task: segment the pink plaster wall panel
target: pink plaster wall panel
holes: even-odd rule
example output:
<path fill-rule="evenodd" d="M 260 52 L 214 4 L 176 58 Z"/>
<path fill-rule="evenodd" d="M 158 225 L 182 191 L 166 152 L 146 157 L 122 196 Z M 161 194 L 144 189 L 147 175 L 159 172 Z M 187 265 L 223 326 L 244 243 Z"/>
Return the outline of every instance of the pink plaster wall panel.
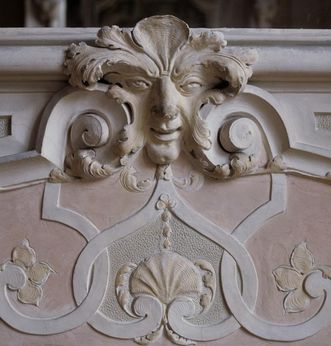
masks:
<path fill-rule="evenodd" d="M 138 344 L 130 340 L 123 340 L 110 338 L 97 332 L 87 325 L 82 326 L 74 330 L 62 334 L 47 336 L 43 336 L 29 335 L 17 332 L 1 322 L 0 326 L 1 346 L 78 346 L 135 346 Z M 199 342 L 198 345 L 205 346 L 238 346 L 242 345 L 253 346 L 280 346 L 284 345 L 293 346 L 330 346 L 331 330 L 326 328 L 316 335 L 304 340 L 289 343 L 268 341 L 260 339 L 252 335 L 241 329 L 222 339 L 208 342 Z M 166 337 L 162 337 L 153 345 L 157 346 L 174 346 Z"/>
<path fill-rule="evenodd" d="M 271 220 L 248 241 L 248 248 L 254 260 L 259 278 L 259 297 L 256 309 L 259 314 L 265 318 L 279 322 L 299 322 L 316 312 L 321 303 L 320 299 L 312 300 L 310 308 L 302 313 L 284 313 L 282 304 L 285 294 L 277 290 L 273 276 L 272 271 L 281 265 L 290 265 L 289 258 L 294 247 L 304 241 L 314 256 L 316 265 L 331 264 L 330 212 L 331 196 L 330 185 L 301 178 L 288 176 L 288 198 L 287 209 L 285 213 L 277 216 Z"/>
<path fill-rule="evenodd" d="M 136 193 L 127 191 L 120 183 L 120 175 L 117 174 L 113 177 L 91 182 L 86 181 L 84 182 L 79 181 L 63 185 L 61 191 L 61 205 L 76 211 L 87 217 L 100 229 L 104 229 L 109 227 L 122 220 L 127 218 L 138 210 L 142 208 L 149 198 L 153 190 L 153 186 L 149 191 Z M 154 179 L 154 168 L 143 153 L 135 163 L 138 179 Z"/>
<path fill-rule="evenodd" d="M 329 228 L 329 206 L 331 202 L 331 191 L 328 185 L 302 178 L 288 177 L 288 196 L 287 211 L 270 221 L 252 237 L 248 244 L 248 248 L 254 260 L 259 277 L 259 295 L 256 310 L 259 315 L 278 322 L 296 322 L 302 320 L 315 311 L 320 301 L 315 299 L 308 311 L 298 314 L 285 314 L 282 305 L 284 294 L 277 290 L 271 273 L 278 265 L 289 264 L 289 257 L 294 247 L 302 241 L 306 241 L 317 262 L 321 264 L 331 264 Z M 21 311 L 34 315 L 62 312 L 74 305 L 71 288 L 71 276 L 75 260 L 86 242 L 75 231 L 58 223 L 41 220 L 41 204 L 44 185 L 40 185 L 0 194 L 1 237 L 0 248 L 2 262 L 10 258 L 11 251 L 23 238 L 28 238 L 32 247 L 36 250 L 38 258 L 51 264 L 57 273 L 50 276 L 44 288 L 44 298 L 39 308 L 27 306 L 18 303 Z M 269 179 L 265 177 L 255 177 L 223 183 L 208 181 L 199 192 L 179 192 L 191 205 L 213 221 L 231 228 L 242 218 L 268 198 Z M 36 336 L 19 333 L 1 322 L 0 331 L 1 339 L 0 346 L 35 345 L 73 346 L 78 344 L 83 346 L 126 345 L 135 345 L 135 342 L 108 338 L 86 325 L 62 334 L 50 336 Z M 111 204 L 101 204 L 96 197 L 103 194 L 105 203 L 108 194 L 114 196 L 117 201 L 122 199 L 123 203 L 127 200 L 128 193 L 119 189 L 113 194 L 119 184 L 104 181 L 88 185 L 92 188 L 82 189 L 80 184 L 63 185 L 67 191 L 62 196 L 67 207 L 71 205 L 86 211 L 96 220 L 100 217 L 104 217 L 104 223 L 109 222 L 106 218 L 110 209 L 114 218 L 123 218 L 128 211 L 121 209 L 111 209 Z M 221 340 L 199 343 L 200 345 L 223 346 L 245 344 L 249 346 L 280 345 L 284 343 L 261 340 L 241 329 Z M 316 335 L 303 341 L 286 343 L 294 346 L 309 345 L 328 345 L 331 334 L 330 328 L 326 328 Z M 144 204 L 149 194 L 129 194 L 138 198 L 130 201 L 130 211 L 137 209 Z M 163 336 L 156 344 L 164 346 L 173 344 Z M 94 193 L 96 204 L 87 203 L 84 197 Z M 208 195 L 212 200 L 207 209 L 202 208 L 207 202 Z M 92 212 L 97 205 L 102 210 L 97 214 Z M 119 217 L 115 210 L 123 210 Z M 234 212 L 238 205 L 239 213 Z"/>
<path fill-rule="evenodd" d="M 257 176 L 253 177 L 243 178 L 237 181 L 234 180 L 230 181 L 222 182 L 206 177 L 204 185 L 199 191 L 188 191 L 178 190 L 180 194 L 194 210 L 196 210 L 205 217 L 225 230 L 230 232 L 247 216 L 255 209 L 269 200 L 270 190 L 270 180 L 268 176 Z"/>
<path fill-rule="evenodd" d="M 11 258 L 11 253 L 12 249 L 21 243 L 23 239 L 28 239 L 32 248 L 36 251 L 38 261 L 43 261 L 49 263 L 56 273 L 50 275 L 43 289 L 44 297 L 41 301 L 40 309 L 29 305 L 19 304 L 22 311 L 37 315 L 49 312 L 58 313 L 66 311 L 71 307 L 75 306 L 72 294 L 72 284 L 71 278 L 73 269 L 77 258 L 81 250 L 85 245 L 85 240 L 75 231 L 59 223 L 41 220 L 41 207 L 44 187 L 43 183 L 38 185 L 0 194 L 0 217 L 1 221 L 0 264 Z"/>
<path fill-rule="evenodd" d="M 6 68 L 2 71 L 2 123 L 5 128 L 0 139 L 0 287 L 0 346 L 76 346 L 135 345 L 134 341 L 155 341 L 154 345 L 194 344 L 191 339 L 204 346 L 331 345 L 331 266 L 330 207 L 331 203 L 330 174 L 330 41 L 323 33 L 248 30 L 190 30 L 185 22 L 173 16 L 154 16 L 140 21 L 133 30 L 123 30 L 116 26 L 103 28 L 97 32 L 66 29 L 41 33 L 37 30 L 25 32 L 3 30 L 0 60 Z M 283 303 L 286 293 L 278 291 L 273 270 L 289 264 L 292 251 L 300 247 L 301 252 L 296 258 L 297 271 L 282 267 L 277 284 L 286 292 L 316 295 L 300 313 L 286 313 Z M 43 296 L 38 308 L 35 298 L 21 292 L 27 287 Z M 32 257 L 37 254 L 38 269 L 24 257 Z M 54 271 L 46 280 L 43 271 L 49 265 Z M 189 173 L 196 169 L 200 172 L 192 180 Z M 316 264 L 329 265 L 323 268 L 313 266 L 312 255 Z M 51 97 L 64 84 L 68 86 Z M 19 253 L 16 247 L 25 239 Z M 291 306 L 300 306 L 298 298 Z M 311 180 L 285 174 L 304 176 Z M 176 188 L 184 182 L 184 189 Z M 296 54 L 301 60 L 292 59 Z"/>
<path fill-rule="evenodd" d="M 238 223 L 255 209 L 267 201 L 270 195 L 270 178 L 266 175 L 262 175 L 223 182 L 214 179 L 203 177 L 204 184 L 196 191 L 191 189 L 185 190 L 178 188 L 178 192 L 187 202 L 194 209 L 210 220 L 226 230 L 231 231 Z M 153 191 L 153 187 L 146 192 L 132 193 L 123 188 L 119 182 L 120 177 L 117 175 L 111 178 L 93 182 L 75 182 L 63 185 L 61 192 L 61 205 L 76 211 L 89 218 L 101 229 L 107 228 L 127 218 L 144 206 Z M 153 178 L 155 173 L 150 163 L 143 154 L 136 165 L 138 179 Z M 173 173 L 177 178 L 187 178 L 194 168 L 183 156 L 180 164 L 174 164 Z"/>

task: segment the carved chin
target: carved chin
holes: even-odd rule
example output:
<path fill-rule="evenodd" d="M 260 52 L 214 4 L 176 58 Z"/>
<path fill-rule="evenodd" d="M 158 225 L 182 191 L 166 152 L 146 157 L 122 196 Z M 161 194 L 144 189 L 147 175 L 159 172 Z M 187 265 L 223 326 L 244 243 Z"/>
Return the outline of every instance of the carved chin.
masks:
<path fill-rule="evenodd" d="M 177 159 L 180 153 L 181 148 L 180 143 L 180 141 L 172 141 L 174 142 L 162 143 L 148 143 L 147 146 L 147 151 L 148 155 L 150 158 L 154 163 L 163 165 L 164 164 L 168 164 L 172 162 Z"/>

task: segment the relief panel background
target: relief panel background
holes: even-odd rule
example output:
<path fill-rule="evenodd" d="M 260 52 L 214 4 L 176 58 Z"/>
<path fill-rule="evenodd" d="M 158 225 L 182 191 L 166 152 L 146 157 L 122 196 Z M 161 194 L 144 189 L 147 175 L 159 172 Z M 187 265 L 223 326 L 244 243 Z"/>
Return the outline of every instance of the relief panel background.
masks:
<path fill-rule="evenodd" d="M 330 95 L 331 87 L 330 44 L 327 32 L 252 31 L 225 29 L 228 49 L 219 30 L 201 35 L 194 29 L 189 33 L 184 23 L 180 22 L 181 41 L 168 43 L 175 57 L 182 46 L 189 50 L 193 60 L 197 58 L 199 49 L 205 47 L 217 55 L 219 66 L 218 77 L 230 85 L 207 85 L 213 94 L 217 88 L 220 105 L 211 109 L 206 122 L 202 121 L 205 108 L 192 107 L 198 97 L 187 98 L 178 91 L 182 87 L 156 69 L 155 76 L 149 80 L 127 79 L 125 70 L 121 82 L 130 89 L 137 112 L 126 110 L 109 97 L 128 96 L 116 82 L 116 68 L 107 63 L 98 65 L 102 50 L 105 61 L 117 55 L 110 49 L 118 37 L 124 46 L 117 51 L 119 67 L 129 48 L 133 51 L 131 63 L 136 57 L 136 43 L 117 28 L 100 30 L 98 47 L 90 47 L 97 34 L 94 29 L 44 32 L 35 31 L 29 36 L 23 31 L 12 36 L 0 33 L 0 69 L 0 118 L 11 116 L 11 135 L 0 138 L 0 264 L 11 259 L 11 251 L 26 238 L 36 252 L 38 261 L 47 262 L 54 270 L 43 285 L 43 297 L 39 307 L 16 302 L 17 291 L 9 292 L 9 297 L 18 310 L 35 317 L 62 314 L 76 307 L 73 290 L 73 272 L 76 261 L 87 242 L 77 231 L 61 223 L 45 220 L 56 216 L 61 219 L 67 211 L 56 206 L 58 184 L 45 183 L 49 191 L 44 193 L 44 185 L 54 164 L 69 182 L 60 186 L 59 206 L 71 210 L 72 221 L 84 223 L 75 212 L 93 222 L 107 237 L 104 244 L 113 265 L 105 298 L 100 307 L 101 313 L 123 321 L 131 320 L 122 310 L 115 296 L 115 276 L 119 269 L 128 262 L 140 266 L 144 258 L 158 254 L 167 237 L 173 250 L 185 257 L 191 270 L 198 258 L 212 264 L 217 281 L 216 294 L 210 310 L 193 318 L 197 324 L 225 317 L 227 312 L 219 283 L 222 247 L 207 238 L 206 234 L 221 242 L 251 213 L 272 198 L 272 207 L 266 214 L 286 210 L 265 223 L 245 244 L 255 263 L 259 281 L 259 291 L 255 312 L 267 320 L 284 323 L 302 322 L 318 310 L 322 298 L 314 299 L 304 312 L 294 314 L 284 313 L 283 304 L 285 293 L 278 290 L 272 272 L 281 265 L 288 265 L 292 250 L 304 241 L 318 264 L 331 264 L 329 227 L 331 198 L 330 180 L 331 136 L 328 125 L 331 108 Z M 111 176 L 103 180 L 90 181 L 80 180 L 86 174 L 73 162 L 71 167 L 63 157 L 95 147 L 101 163 L 110 161 L 118 154 L 110 148 L 117 143 L 117 134 L 131 115 L 131 122 L 139 121 L 134 134 L 139 134 L 142 146 L 150 146 L 154 131 L 166 144 L 168 133 L 160 128 L 183 116 L 180 112 L 163 114 L 162 107 L 149 107 L 157 100 L 156 106 L 175 99 L 186 107 L 185 121 L 171 129 L 170 134 L 185 133 L 185 140 L 175 141 L 175 153 L 158 143 L 154 152 L 132 147 L 121 157 L 120 168 L 133 165 L 138 181 L 148 179 L 140 193 L 133 193 L 134 176 L 129 174 L 128 181 L 101 166 L 100 173 Z M 71 346 L 136 345 L 133 341 L 114 339 L 97 332 L 86 323 L 72 331 L 50 336 L 39 336 L 20 333 L 0 321 L 0 346 L 35 345 Z M 237 163 L 237 172 L 231 160 L 231 151 L 224 150 L 224 141 L 218 130 L 233 117 L 241 124 L 249 123 L 255 134 L 252 145 Z M 173 192 L 169 180 L 175 182 L 178 200 L 183 199 L 189 208 L 177 207 L 187 216 L 186 223 L 176 216 L 176 207 L 166 209 L 172 212 L 171 221 L 160 223 L 161 212 L 156 203 L 158 196 L 151 194 L 158 175 L 160 184 L 165 190 L 156 193 Z M 77 145 L 73 128 L 80 129 L 80 115 L 95 114 L 90 123 L 92 129 L 105 128 L 110 124 L 111 139 L 103 146 Z M 179 21 L 170 16 L 142 21 L 134 32 L 142 37 L 141 62 L 149 61 L 143 49 L 156 52 L 156 65 L 165 57 L 152 45 L 160 40 L 149 40 L 149 35 L 159 33 L 143 23 L 167 25 L 170 35 Z M 285 343 L 261 340 L 241 328 L 225 338 L 197 345 L 280 345 Z M 311 337 L 287 345 L 330 345 L 331 330 L 330 325 Z M 127 227 L 109 228 L 130 216 L 140 225 Z M 68 83 L 63 66 L 64 58 L 71 74 L 70 83 L 78 88 L 69 87 L 57 94 Z M 152 195 L 149 217 L 138 213 Z M 171 164 L 173 178 L 165 167 L 155 172 L 155 164 L 160 162 Z M 282 186 L 286 172 L 287 204 L 285 209 Z M 262 165 L 251 167 L 255 148 Z M 174 345 L 164 335 L 155 345 Z M 162 93 L 155 87 L 162 79 L 168 83 Z M 171 236 L 160 236 L 165 224 L 171 228 Z M 217 225 L 215 237 L 208 228 L 208 220 Z M 252 227 L 241 231 L 240 240 L 254 231 Z M 83 40 L 89 45 L 73 46 L 67 51 L 69 44 Z M 203 134 L 198 142 L 191 133 L 198 129 Z M 245 88 L 251 73 L 250 63 L 254 63 L 254 75 Z M 87 237 L 91 242 L 97 231 L 94 227 Z M 37 185 L 21 188 L 14 184 L 27 183 Z M 132 77 L 140 76 L 133 62 Z M 85 73 L 91 66 L 95 68 L 86 80 Z M 228 180 L 231 175 L 244 175 L 257 174 Z M 36 146 L 36 134 L 42 118 L 42 124 Z M 200 84 L 192 81 L 186 85 L 195 88 Z M 87 79 L 99 91 L 91 91 Z M 105 78 L 106 84 L 97 82 L 101 75 Z M 147 92 L 147 97 L 142 103 L 141 92 Z M 112 232 L 117 240 L 109 245 Z M 202 174 L 217 175 L 220 181 Z M 255 48 L 251 57 L 247 47 Z M 41 138 L 47 142 L 45 146 L 39 144 Z M 290 174 L 306 175 L 316 180 Z M 239 134 L 238 139 L 244 139 L 245 133 Z M 212 171 L 205 170 L 206 161 Z M 200 77 L 209 74 L 203 69 Z M 50 119 L 47 131 L 43 126 Z M 162 318 L 168 318 L 168 308 Z M 271 178 L 270 172 L 280 173 Z M 208 152 L 209 138 L 212 149 Z M 222 62 L 223 51 L 227 59 Z M 274 182 L 274 192 L 269 185 Z M 257 51 L 260 59 L 255 61 Z M 201 125 L 195 127 L 190 122 Z"/>
<path fill-rule="evenodd" d="M 279 265 L 288 263 L 290 254 L 295 245 L 304 240 L 319 263 L 330 263 L 329 217 L 328 206 L 331 202 L 331 191 L 325 183 L 311 181 L 307 179 L 290 176 L 288 180 L 288 205 L 285 213 L 277 216 L 260 229 L 248 242 L 248 249 L 253 257 L 259 277 L 259 293 L 256 310 L 261 316 L 277 322 L 297 322 L 305 318 L 317 308 L 319 300 L 313 301 L 308 310 L 299 314 L 284 314 L 282 303 L 284 294 L 277 290 L 271 272 Z M 74 263 L 85 242 L 78 233 L 58 223 L 40 220 L 41 203 L 43 194 L 43 184 L 0 194 L 1 237 L 0 250 L 3 261 L 10 258 L 10 250 L 25 238 L 29 239 L 31 246 L 36 250 L 38 258 L 51 264 L 57 273 L 50 276 L 44 288 L 44 297 L 39 308 L 20 304 L 20 310 L 37 316 L 53 312 L 63 312 L 74 305 L 71 289 L 71 276 Z M 266 175 L 231 181 L 231 198 L 229 198 L 230 185 L 217 183 L 217 189 L 213 181 L 206 182 L 199 192 L 181 192 L 189 204 L 210 218 L 217 224 L 230 230 L 252 209 L 265 202 L 268 196 L 269 180 Z M 112 203 L 112 199 L 117 201 L 125 198 L 127 192 L 122 191 L 108 179 L 94 184 L 93 189 L 89 188 L 89 184 L 82 183 L 79 193 L 75 183 L 63 184 L 63 191 L 67 190 L 62 197 L 61 204 L 76 204 L 77 210 L 83 209 L 91 219 L 101 220 L 105 227 L 111 226 Z M 67 345 L 135 345 L 134 342 L 109 338 L 98 333 L 86 325 L 60 335 L 46 336 L 35 336 L 19 333 L 1 322 L 0 336 L 4 345 Z M 281 345 L 281 342 L 272 342 L 259 339 L 247 333 L 242 329 L 223 339 L 206 343 L 201 341 L 200 345 L 231 345 L 243 342 L 248 345 Z M 331 335 L 331 328 L 325 328 L 318 334 L 305 340 L 287 343 L 291 345 L 328 345 L 328 339 Z M 129 200 L 130 208 L 124 210 L 118 218 L 122 218 L 136 211 L 148 198 L 148 194 L 129 194 L 133 199 Z M 146 249 L 137 247 L 138 256 L 146 257 L 149 251 L 154 252 L 147 241 Z M 105 197 L 93 200 L 93 194 L 103 196 L 106 186 L 109 200 Z M 169 340 L 163 338 L 156 342 L 161 345 L 172 345 Z M 186 250 L 180 246 L 180 242 L 175 242 L 180 251 L 192 251 L 190 246 Z M 178 165 L 178 171 L 187 169 L 187 165 Z M 209 198 L 213 199 L 216 195 L 218 202 L 207 203 Z M 125 255 L 128 260 L 131 256 L 131 252 L 127 251 Z M 198 204 L 197 193 L 202 202 Z M 149 172 L 147 167 L 140 172 Z M 132 254 L 133 263 L 137 255 Z M 251 188 L 259 191 L 258 196 Z M 70 191 L 74 192 L 70 199 Z M 136 234 L 128 237 L 136 238 Z M 117 249 L 119 256 L 121 251 Z"/>

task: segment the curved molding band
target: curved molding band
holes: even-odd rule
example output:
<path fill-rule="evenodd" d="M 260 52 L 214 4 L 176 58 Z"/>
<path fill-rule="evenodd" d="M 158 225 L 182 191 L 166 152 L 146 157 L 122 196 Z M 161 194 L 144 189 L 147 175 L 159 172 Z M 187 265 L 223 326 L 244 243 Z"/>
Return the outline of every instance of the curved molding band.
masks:
<path fill-rule="evenodd" d="M 296 66 L 287 72 L 284 59 L 295 51 L 309 50 L 304 44 L 304 35 L 298 34 L 295 49 L 284 46 L 295 41 L 293 37 L 284 37 L 282 46 L 278 35 L 267 39 L 264 32 L 257 38 L 254 30 L 236 37 L 238 31 L 223 30 L 232 41 L 229 47 L 223 33 L 218 30 L 191 30 L 185 22 L 173 16 L 155 16 L 139 21 L 133 29 L 122 29 L 116 26 L 102 28 L 90 38 L 91 31 L 86 31 L 85 42 L 72 43 L 58 62 L 68 77 L 68 82 L 50 86 L 35 84 L 29 88 L 20 81 L 20 98 L 33 102 L 24 93 L 40 93 L 27 113 L 0 113 L 0 193 L 45 183 L 41 219 L 61 223 L 81 235 L 86 241 L 75 263 L 72 278 L 72 288 L 76 306 L 65 314 L 49 313 L 49 317 L 39 318 L 32 312 L 46 296 L 46 280 L 54 273 L 53 264 L 39 259 L 28 238 L 12 249 L 11 258 L 0 266 L 0 317 L 7 324 L 21 332 L 40 335 L 63 333 L 86 323 L 105 336 L 133 340 L 140 344 L 152 343 L 165 335 L 173 344 L 186 345 L 220 339 L 242 327 L 254 336 L 268 340 L 291 341 L 308 338 L 330 324 L 331 266 L 317 264 L 307 241 L 294 246 L 287 265 L 277 263 L 268 277 L 274 285 L 274 291 L 284 292 L 283 306 L 285 313 L 300 313 L 308 309 L 313 299 L 319 298 L 319 310 L 303 322 L 296 324 L 280 324 L 261 318 L 256 311 L 259 303 L 259 275 L 247 246 L 247 241 L 263 232 L 267 222 L 287 211 L 287 175 L 292 174 L 330 182 L 331 172 L 331 107 L 327 95 L 331 87 L 318 81 L 330 79 L 330 73 L 324 75 L 326 56 L 330 56 L 329 41 L 324 37 L 320 43 L 322 70 L 310 64 L 313 73 L 300 77 Z M 263 174 L 270 177 L 270 198 L 237 223 L 234 229 L 227 231 L 214 224 L 191 208 L 176 188 L 186 189 L 185 195 L 203 188 L 204 176 L 222 180 L 230 186 L 237 186 L 233 179 Z M 112 188 L 112 182 L 121 184 L 125 194 L 152 191 L 143 208 L 116 224 L 101 230 L 86 216 L 61 205 L 61 193 L 62 183 L 77 181 L 84 195 L 86 185 L 112 176 L 110 183 L 96 184 L 96 188 L 109 188 L 110 203 L 117 203 L 116 197 L 122 190 Z M 276 42 L 282 52 L 283 70 L 275 63 L 267 68 Z M 193 170 L 185 177 L 172 174 L 172 164 L 179 173 L 184 167 L 183 154 Z M 60 78 L 56 68 L 44 63 L 40 78 L 50 73 Z M 37 141 L 33 146 L 32 136 L 40 119 Z M 40 57 L 47 57 L 49 47 L 40 47 Z M 51 36 L 50 44 L 67 42 L 68 37 L 58 40 Z M 314 47 L 318 45 L 310 32 L 307 43 Z M 33 51 L 34 38 L 28 38 L 27 50 Z M 35 65 L 27 58 L 25 74 Z M 217 201 L 229 202 L 220 192 Z M 218 205 L 213 205 L 214 212 L 219 213 Z M 17 109 L 9 97 L 7 103 Z M 256 43 L 249 50 L 247 42 Z M 51 49 L 58 54 L 58 46 Z M 264 195 L 259 193 L 251 201 Z"/>

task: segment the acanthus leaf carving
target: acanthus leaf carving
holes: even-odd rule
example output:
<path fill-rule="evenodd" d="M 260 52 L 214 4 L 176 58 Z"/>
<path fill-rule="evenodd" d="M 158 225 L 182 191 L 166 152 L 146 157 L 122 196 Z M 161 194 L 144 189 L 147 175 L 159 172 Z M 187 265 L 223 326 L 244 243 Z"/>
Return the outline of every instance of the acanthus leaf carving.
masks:
<path fill-rule="evenodd" d="M 197 171 L 190 171 L 187 177 L 173 177 L 173 181 L 176 186 L 182 189 L 186 190 L 190 190 L 197 191 L 203 186 L 204 182 L 204 175 Z"/>
<path fill-rule="evenodd" d="M 153 181 L 149 178 L 142 180 L 139 181 L 135 174 L 136 172 L 135 168 L 132 166 L 125 166 L 122 170 L 120 175 L 120 179 L 123 187 L 127 190 L 133 192 L 143 192 L 149 189 L 153 186 Z"/>
<path fill-rule="evenodd" d="M 165 329 L 167 336 L 174 344 L 181 345 L 196 345 L 196 342 L 193 341 L 186 338 L 182 337 L 174 332 L 170 327 L 169 325 L 165 324 Z"/>
<path fill-rule="evenodd" d="M 186 23 L 173 16 L 155 16 L 139 21 L 133 30 L 123 30 L 116 26 L 100 28 L 94 47 L 83 43 L 70 45 L 65 63 L 67 72 L 70 76 L 69 83 L 73 86 L 89 90 L 101 90 L 121 104 L 127 114 L 127 123 L 119 133 L 116 151 L 120 157 L 137 153 L 144 146 L 149 157 L 156 165 L 168 165 L 177 159 L 183 147 L 189 152 L 196 151 L 202 152 L 211 148 L 210 132 L 207 121 L 200 116 L 199 111 L 206 103 L 222 104 L 227 97 L 233 97 L 243 89 L 252 73 L 251 65 L 256 59 L 256 54 L 239 50 L 237 56 L 236 49 L 227 49 L 223 34 L 219 32 L 206 31 L 199 34 L 191 33 Z M 113 173 L 105 167 L 94 157 L 92 166 L 96 166 L 92 173 L 89 168 L 76 170 L 74 166 L 81 165 L 72 159 L 67 162 L 71 165 L 70 172 L 78 176 L 103 177 Z M 91 155 L 77 155 L 90 168 Z"/>
<path fill-rule="evenodd" d="M 300 339 L 312 332 L 310 328 L 296 328 L 293 336 L 279 326 L 259 319 L 254 310 L 255 294 L 258 285 L 254 266 L 242 240 L 260 227 L 262 223 L 283 210 L 275 204 L 282 204 L 283 194 L 277 188 L 278 199 L 271 207 L 267 201 L 250 221 L 254 226 L 247 232 L 248 218 L 230 235 L 185 207 L 173 190 L 173 185 L 187 187 L 201 184 L 201 176 L 193 174 L 186 178 L 173 177 L 171 166 L 183 149 L 194 159 L 202 172 L 212 177 L 228 179 L 251 174 L 290 172 L 283 158 L 271 147 L 264 151 L 268 144 L 261 125 L 251 113 L 227 113 L 214 129 L 204 111 L 208 103 L 222 106 L 231 98 L 243 91 L 251 74 L 255 56 L 246 50 L 228 49 L 222 33 L 206 31 L 196 35 L 191 33 L 185 23 L 171 16 L 157 16 L 140 21 L 132 31 L 106 27 L 100 30 L 94 47 L 84 44 L 74 45 L 68 50 L 66 63 L 71 85 L 86 90 L 97 90 L 118 103 L 124 110 L 125 123 L 118 121 L 120 129 L 114 132 L 116 121 L 106 112 L 88 111 L 72 115 L 67 123 L 68 135 L 63 141 L 67 144 L 64 169 L 53 169 L 51 176 L 52 181 L 70 181 L 76 178 L 89 179 L 105 178 L 118 172 L 122 184 L 128 191 L 143 192 L 155 185 L 148 212 L 158 213 L 160 248 L 132 263 L 132 258 L 118 270 L 115 281 L 115 298 L 122 309 L 130 318 L 130 323 L 103 318 L 101 308 L 107 281 L 107 247 L 124 234 L 134 234 L 133 224 L 139 224 L 136 230 L 141 229 L 147 212 L 128 223 L 122 223 L 101 232 L 81 215 L 56 205 L 54 214 L 48 211 L 53 220 L 65 223 L 85 235 L 88 243 L 77 263 L 77 272 L 85 274 L 86 286 L 79 282 L 84 275 L 77 275 L 75 283 L 77 300 L 73 328 L 88 322 L 110 336 L 135 339 L 140 345 L 156 341 L 164 332 L 172 342 L 182 345 L 219 338 L 242 325 L 254 334 L 282 340 Z M 321 295 L 323 288 L 330 297 L 331 266 L 317 266 L 306 244 L 302 243 L 293 250 L 289 265 L 277 267 L 273 273 L 277 288 L 286 294 L 283 305 L 286 312 L 299 312 L 308 308 L 311 299 Z M 42 287 L 53 270 L 46 262 L 38 262 L 34 251 L 27 242 L 13 251 L 12 263 L 4 265 L 2 283 L 9 284 L 3 278 L 10 265 L 16 266 L 25 283 L 15 289 L 21 302 L 37 305 L 42 297 Z M 220 275 L 216 273 L 211 261 L 188 255 L 175 248 L 176 221 L 219 245 L 223 254 Z M 212 324 L 195 324 L 194 320 L 211 308 L 217 294 L 217 274 L 223 287 L 225 302 L 234 316 Z M 157 165 L 154 179 L 139 180 L 134 164 L 135 156 L 145 147 L 150 160 Z M 31 322 L 28 315 L 21 325 L 30 332 L 53 333 L 66 330 L 69 318 L 65 315 L 60 317 L 62 325 L 44 326 L 49 322 L 42 319 Z M 319 313 L 311 319 L 322 319 L 331 302 L 326 298 Z M 219 156 L 209 155 L 217 144 Z M 320 324 L 318 320 L 312 331 L 318 330 Z M 84 318 L 80 317 L 80 309 L 84 309 Z M 98 291 L 94 299 L 87 297 L 92 295 Z M 311 288 L 321 289 L 316 294 Z M 231 260 L 237 261 L 231 269 Z M 128 337 L 125 328 L 131 329 Z M 240 229 L 237 240 L 235 233 Z M 86 270 L 87 258 L 90 264 Z"/>
<path fill-rule="evenodd" d="M 133 298 L 128 288 L 129 286 L 129 280 L 132 273 L 132 271 L 136 269 L 137 265 L 133 263 L 128 263 L 121 267 L 116 276 L 115 282 L 116 292 L 117 299 L 120 305 L 127 314 L 133 317 L 137 317 L 136 316 L 131 308 Z"/>
<path fill-rule="evenodd" d="M 278 155 L 277 156 L 273 158 L 273 159 L 269 161 L 268 166 L 269 169 L 274 172 L 279 172 L 284 171 L 288 168 L 287 167 L 286 163 L 282 157 L 283 156 Z"/>
<path fill-rule="evenodd" d="M 277 152 L 272 154 L 261 125 L 254 115 L 230 114 L 217 123 L 221 134 L 217 138 L 211 135 L 214 124 L 201 114 L 206 104 L 214 104 L 222 108 L 225 102 L 242 92 L 253 72 L 252 66 L 257 59 L 256 50 L 234 47 L 228 48 L 223 34 L 218 31 L 203 31 L 199 33 L 192 33 L 184 22 L 173 16 L 153 16 L 137 23 L 133 30 L 122 29 L 117 26 L 104 27 L 99 30 L 94 47 L 83 43 L 71 45 L 67 53 L 65 64 L 71 85 L 86 90 L 99 90 L 121 105 L 127 116 L 127 121 L 116 135 L 117 141 L 112 143 L 113 151 L 120 159 L 125 156 L 134 156 L 144 147 L 151 161 L 157 165 L 168 165 L 177 160 L 183 149 L 193 160 L 193 162 L 202 173 L 218 179 L 226 179 L 255 174 L 282 173 L 306 174 L 299 169 L 288 167 Z M 108 163 L 108 154 L 102 153 L 106 160 L 73 152 L 68 155 L 77 155 L 77 160 L 69 156 L 66 165 L 70 167 L 67 174 L 90 179 L 110 176 L 117 170 Z M 86 168 L 81 169 L 80 160 Z M 91 145 L 88 149 L 96 149 Z"/>
<path fill-rule="evenodd" d="M 163 326 L 160 326 L 159 328 L 151 333 L 146 335 L 147 336 L 138 337 L 134 339 L 136 343 L 140 344 L 141 345 L 146 345 L 150 343 L 154 342 L 160 338 L 163 332 Z"/>
<path fill-rule="evenodd" d="M 52 183 L 61 183 L 74 181 L 75 179 L 74 177 L 68 174 L 61 169 L 59 168 L 54 168 L 50 173 L 49 177 L 49 181 Z"/>

